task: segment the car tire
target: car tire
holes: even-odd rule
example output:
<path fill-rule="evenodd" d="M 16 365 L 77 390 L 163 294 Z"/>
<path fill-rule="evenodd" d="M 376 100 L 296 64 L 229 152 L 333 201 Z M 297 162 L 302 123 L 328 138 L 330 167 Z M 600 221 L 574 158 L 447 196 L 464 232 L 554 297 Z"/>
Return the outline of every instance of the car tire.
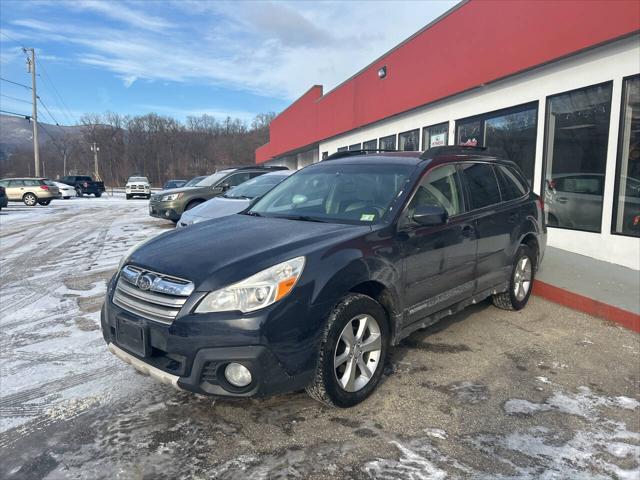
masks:
<path fill-rule="evenodd" d="M 66 196 L 62 198 L 64 199 L 67 200 L 65 199 L 70 199 L 70 196 Z"/>
<path fill-rule="evenodd" d="M 203 201 L 199 200 L 196 200 L 192 201 L 186 206 L 185 211 L 189 210 L 203 203 Z"/>
<path fill-rule="evenodd" d="M 345 408 L 353 406 L 365 400 L 376 388 L 381 378 L 389 345 L 389 325 L 386 313 L 380 304 L 370 297 L 360 294 L 348 294 L 331 312 L 324 330 L 315 377 L 305 390 L 311 397 L 329 406 Z M 346 339 L 353 342 L 350 349 Z M 361 365 L 366 366 L 368 377 Z M 362 334 L 358 334 L 362 328 Z"/>
<path fill-rule="evenodd" d="M 94 194 L 96 198 L 100 198 L 102 193 L 100 192 L 98 192 Z"/>
<path fill-rule="evenodd" d="M 557 218 L 552 214 L 548 214 L 547 225 L 550 226 L 555 227 L 559 226 L 559 223 Z"/>
<path fill-rule="evenodd" d="M 31 207 L 35 206 L 38 202 L 37 196 L 35 194 L 31 193 L 26 193 L 23 197 L 23 203 L 27 206 L 31 206 Z"/>
<path fill-rule="evenodd" d="M 127 194 L 126 195 L 126 200 L 130 200 L 131 199 L 131 195 Z"/>
<path fill-rule="evenodd" d="M 525 307 L 530 297 L 533 285 L 535 274 L 536 254 L 532 248 L 526 245 L 521 245 L 518 249 L 515 256 L 515 261 L 511 273 L 508 291 L 492 295 L 493 304 L 497 307 L 506 310 L 517 311 Z"/>
<path fill-rule="evenodd" d="M 51 203 L 51 199 L 46 199 L 48 200 L 39 200 L 38 203 L 39 205 L 46 206 L 50 204 Z"/>
<path fill-rule="evenodd" d="M 76 197 L 83 197 L 83 195 L 82 191 L 78 188 L 76 190 Z"/>

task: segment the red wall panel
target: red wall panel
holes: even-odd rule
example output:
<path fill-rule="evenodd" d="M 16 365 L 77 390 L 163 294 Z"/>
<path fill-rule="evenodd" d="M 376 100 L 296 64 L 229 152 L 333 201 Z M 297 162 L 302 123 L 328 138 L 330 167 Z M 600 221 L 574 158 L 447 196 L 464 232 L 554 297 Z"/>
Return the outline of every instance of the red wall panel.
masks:
<path fill-rule="evenodd" d="M 471 0 L 436 23 L 422 31 L 337 88 L 323 96 L 321 86 L 315 86 L 272 121 L 270 129 L 270 142 L 256 151 L 256 161 L 260 163 L 282 154 L 411 109 L 499 79 L 611 40 L 640 31 L 640 0 L 545 1 L 523 0 Z M 387 77 L 379 80 L 376 70 L 383 65 L 387 66 Z"/>

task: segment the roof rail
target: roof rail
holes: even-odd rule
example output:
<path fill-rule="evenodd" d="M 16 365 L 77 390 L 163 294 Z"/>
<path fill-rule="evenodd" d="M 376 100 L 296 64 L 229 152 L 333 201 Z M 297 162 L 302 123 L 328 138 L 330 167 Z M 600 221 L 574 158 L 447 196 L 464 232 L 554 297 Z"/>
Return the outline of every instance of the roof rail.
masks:
<path fill-rule="evenodd" d="M 501 158 L 507 158 L 507 157 L 503 149 L 479 146 L 455 145 L 449 146 L 439 146 L 430 148 L 424 151 L 419 157 L 424 160 L 433 158 L 438 156 L 449 155 L 479 155 L 496 157 Z"/>
<path fill-rule="evenodd" d="M 268 165 L 254 164 L 256 165 L 232 166 L 226 167 L 216 171 L 228 170 L 237 169 L 235 170 L 254 169 L 277 170 L 289 170 L 289 168 L 285 166 Z"/>
<path fill-rule="evenodd" d="M 371 153 L 388 152 L 392 152 L 396 153 L 401 151 L 400 150 L 388 149 L 360 149 L 356 150 L 352 150 L 337 152 L 333 154 L 328 156 L 327 158 L 321 161 L 333 160 L 340 158 L 361 155 L 366 155 Z"/>

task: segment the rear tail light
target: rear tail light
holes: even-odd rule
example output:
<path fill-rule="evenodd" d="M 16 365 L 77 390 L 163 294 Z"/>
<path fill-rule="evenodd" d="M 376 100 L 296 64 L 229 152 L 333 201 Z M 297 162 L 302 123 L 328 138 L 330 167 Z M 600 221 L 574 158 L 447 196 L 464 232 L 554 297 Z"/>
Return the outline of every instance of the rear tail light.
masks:
<path fill-rule="evenodd" d="M 638 215 L 633 218 L 633 226 L 637 226 L 640 225 L 640 215 Z"/>
<path fill-rule="evenodd" d="M 49 186 L 45 185 L 40 185 L 40 189 L 47 191 L 49 190 Z"/>
<path fill-rule="evenodd" d="M 541 211 L 544 211 L 544 202 L 542 196 L 538 196 L 537 201 Z"/>

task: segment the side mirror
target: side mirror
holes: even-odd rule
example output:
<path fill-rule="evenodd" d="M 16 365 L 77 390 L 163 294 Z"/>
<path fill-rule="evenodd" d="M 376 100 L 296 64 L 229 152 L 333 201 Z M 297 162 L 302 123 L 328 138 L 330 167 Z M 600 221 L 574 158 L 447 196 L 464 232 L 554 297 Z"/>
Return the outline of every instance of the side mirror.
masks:
<path fill-rule="evenodd" d="M 440 206 L 434 205 L 426 205 L 417 207 L 412 217 L 413 221 L 422 226 L 434 226 L 446 224 L 448 217 L 448 215 L 445 209 Z"/>

